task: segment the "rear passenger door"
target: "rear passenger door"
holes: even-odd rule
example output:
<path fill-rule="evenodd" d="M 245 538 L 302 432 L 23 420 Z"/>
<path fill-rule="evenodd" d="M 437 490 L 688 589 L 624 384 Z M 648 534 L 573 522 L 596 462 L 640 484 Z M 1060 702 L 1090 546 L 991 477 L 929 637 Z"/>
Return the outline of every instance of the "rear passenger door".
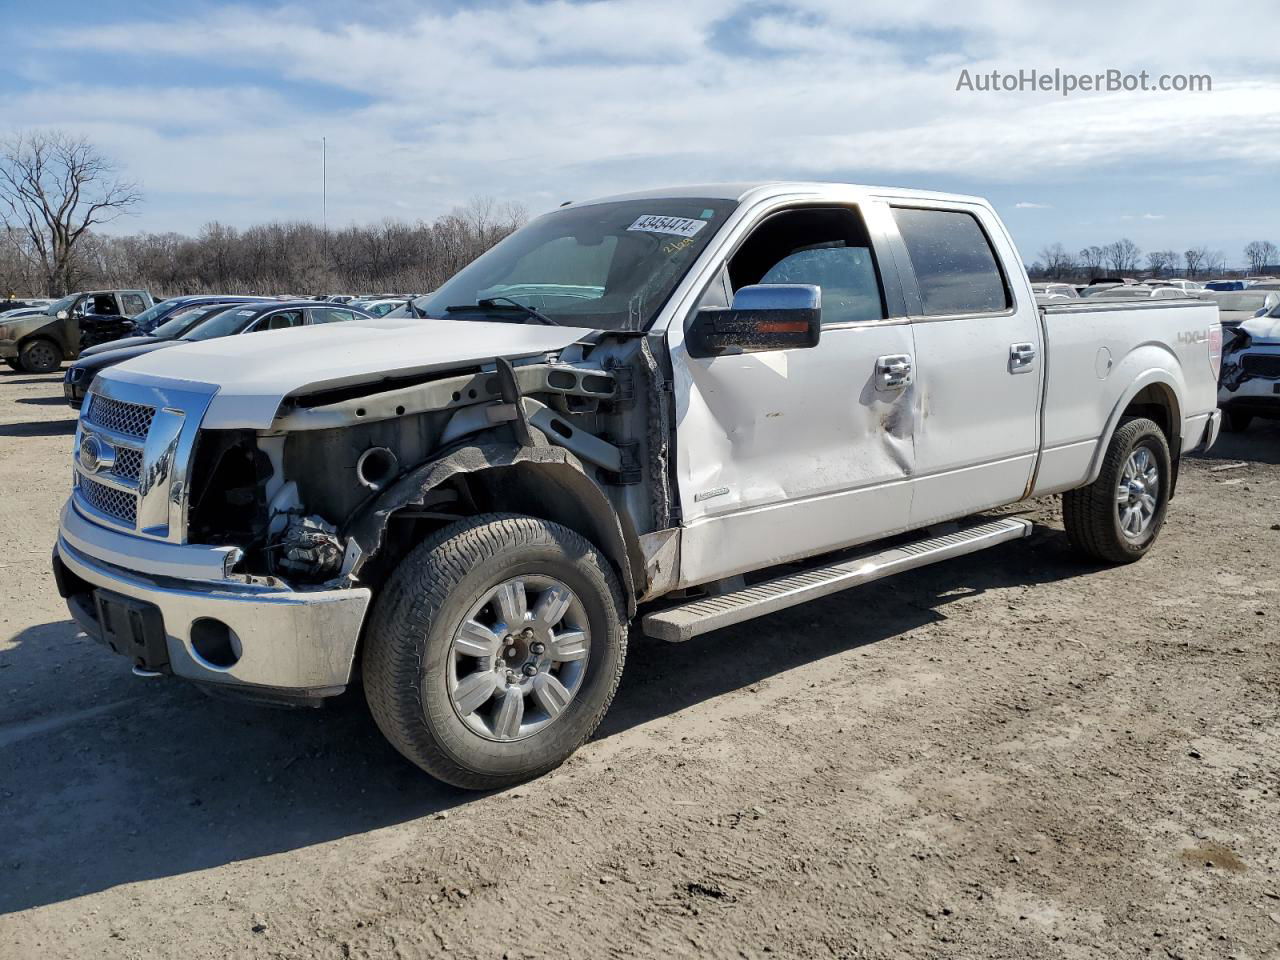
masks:
<path fill-rule="evenodd" d="M 1003 270 L 1003 263 L 1018 263 L 1017 253 L 992 212 L 979 205 L 902 202 L 892 205 L 892 218 L 898 231 L 906 292 L 912 316 L 916 362 L 917 415 L 911 525 L 917 527 L 1020 499 L 1029 488 L 1038 452 L 1042 362 L 1041 326 L 1035 300 Z"/>

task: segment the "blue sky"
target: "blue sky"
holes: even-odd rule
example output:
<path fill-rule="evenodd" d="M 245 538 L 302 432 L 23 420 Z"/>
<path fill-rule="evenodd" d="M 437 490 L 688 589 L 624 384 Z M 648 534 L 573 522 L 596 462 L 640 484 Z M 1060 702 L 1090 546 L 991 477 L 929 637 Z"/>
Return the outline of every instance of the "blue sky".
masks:
<path fill-rule="evenodd" d="M 1280 238 L 1280 60 L 1274 53 L 1280 10 L 1263 0 L 1230 0 L 1199 10 L 1081 0 L 1055 7 L 980 0 L 963 5 L 922 0 L 747 2 L 711 0 L 441 4 L 389 0 L 247 3 L 0 0 L 7 50 L 0 68 L 0 134 L 31 127 L 58 127 L 90 136 L 145 190 L 144 207 L 111 229 L 194 232 L 211 219 L 241 226 L 271 218 L 320 219 L 320 137 L 327 138 L 329 225 L 435 216 L 476 195 L 521 202 L 534 214 L 569 199 L 674 183 L 771 178 L 834 179 L 976 193 L 989 197 L 1005 217 L 1026 260 L 1053 240 L 1074 248 L 1128 236 L 1145 250 L 1208 245 L 1238 264 L 1246 241 Z M 1212 75 L 1212 93 L 980 93 L 955 90 L 960 72 L 1054 68 L 1081 73 L 1117 70 Z"/>

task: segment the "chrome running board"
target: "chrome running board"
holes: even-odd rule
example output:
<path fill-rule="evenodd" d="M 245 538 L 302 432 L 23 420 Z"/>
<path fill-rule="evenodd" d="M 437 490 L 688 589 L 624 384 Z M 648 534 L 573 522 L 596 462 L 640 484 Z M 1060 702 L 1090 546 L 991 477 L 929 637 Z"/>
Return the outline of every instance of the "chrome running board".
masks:
<path fill-rule="evenodd" d="M 972 553 L 1008 541 L 1031 536 L 1032 522 L 1019 518 L 1002 518 L 957 531 L 869 553 L 784 576 L 724 594 L 701 598 L 682 605 L 647 614 L 642 619 L 643 632 L 652 637 L 672 642 L 681 642 L 698 635 L 771 613 L 856 586 L 930 564 Z"/>

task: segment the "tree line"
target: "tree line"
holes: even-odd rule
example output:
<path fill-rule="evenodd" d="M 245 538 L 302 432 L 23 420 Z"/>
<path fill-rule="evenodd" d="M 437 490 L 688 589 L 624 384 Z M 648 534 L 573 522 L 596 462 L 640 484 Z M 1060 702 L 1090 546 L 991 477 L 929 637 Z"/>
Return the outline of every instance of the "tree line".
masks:
<path fill-rule="evenodd" d="M 1045 246 L 1038 252 L 1036 260 L 1027 267 L 1032 277 L 1060 280 L 1088 279 L 1105 274 L 1128 276 L 1142 272 L 1154 278 L 1178 275 L 1191 279 L 1222 276 L 1227 273 L 1224 253 L 1202 245 L 1179 252 L 1171 249 L 1143 252 L 1133 241 L 1124 238 L 1101 246 L 1091 245 L 1074 254 L 1060 243 Z M 1280 270 L 1280 249 L 1271 241 L 1251 241 L 1243 248 L 1250 275 L 1262 274 L 1269 269 Z"/>
<path fill-rule="evenodd" d="M 0 255 L 0 293 L 31 291 L 53 296 L 76 289 L 143 287 L 163 297 L 197 293 L 228 293 L 317 295 L 336 292 L 421 293 L 434 288 L 527 220 L 523 207 L 479 198 L 433 221 L 412 223 L 388 220 L 379 224 L 326 231 L 307 222 L 272 222 L 240 230 L 217 222 L 209 223 L 194 237 L 171 232 L 111 236 L 89 232 L 77 245 L 73 256 L 52 282 L 22 244 L 23 237 L 11 235 Z"/>
<path fill-rule="evenodd" d="M 429 291 L 528 220 L 524 206 L 477 197 L 439 218 L 410 223 L 389 219 L 378 224 L 327 230 L 307 222 L 272 222 L 240 230 L 217 222 L 208 223 L 194 236 L 172 233 L 105 234 L 94 229 L 131 211 L 142 200 L 139 188 L 117 176 L 113 166 L 86 139 L 56 131 L 19 134 L 0 143 L 0 296 L 59 296 L 83 288 L 145 287 L 158 295 L 229 292 L 314 295 L 328 292 L 409 293 Z"/>

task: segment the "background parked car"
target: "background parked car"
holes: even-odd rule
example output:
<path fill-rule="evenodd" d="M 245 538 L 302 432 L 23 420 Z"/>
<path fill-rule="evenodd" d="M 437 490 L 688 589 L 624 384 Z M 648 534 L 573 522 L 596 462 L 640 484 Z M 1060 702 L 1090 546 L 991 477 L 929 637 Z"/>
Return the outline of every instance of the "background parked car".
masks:
<path fill-rule="evenodd" d="M 267 330 L 276 330 L 324 323 L 343 322 L 370 315 L 359 310 L 323 302 L 271 300 L 211 303 L 192 306 L 178 312 L 146 338 L 132 338 L 129 345 L 104 350 L 82 358 L 70 367 L 64 377 L 64 397 L 73 408 L 80 408 L 97 372 L 146 353 L 187 343 Z"/>
<path fill-rule="evenodd" d="M 381 298 L 377 299 L 351 301 L 350 306 L 362 309 L 376 317 L 384 316 L 406 303 L 408 298 Z"/>
<path fill-rule="evenodd" d="M 1031 284 L 1033 293 L 1038 297 L 1059 298 L 1075 299 L 1079 298 L 1079 294 L 1073 285 L 1063 282 L 1044 282 Z"/>
<path fill-rule="evenodd" d="M 132 345 L 139 342 L 146 342 L 160 327 L 179 314 L 188 314 L 188 319 L 193 319 L 189 313 L 196 307 L 254 302 L 273 302 L 276 298 L 241 295 L 194 295 L 174 298 L 157 303 L 133 319 L 134 324 L 133 335 L 105 343 L 82 349 L 81 357 L 91 356 L 104 351 Z"/>
<path fill-rule="evenodd" d="M 1224 280 L 1208 280 L 1204 285 L 1204 289 L 1208 291 L 1238 291 L 1246 289 L 1247 285 L 1245 280 Z"/>
<path fill-rule="evenodd" d="M 54 302 L 52 298 L 26 298 L 22 299 L 16 299 L 0 300 L 0 314 L 18 309 L 42 309 Z"/>
<path fill-rule="evenodd" d="M 1174 288 L 1183 293 L 1192 294 L 1196 293 L 1204 289 L 1204 285 L 1196 281 L 1180 278 L 1169 278 L 1165 279 L 1154 279 L 1145 281 L 1148 286 L 1157 287 L 1165 287 Z"/>
<path fill-rule="evenodd" d="M 1220 320 L 1224 332 L 1234 331 L 1244 321 L 1251 319 L 1263 310 L 1270 310 L 1280 304 L 1280 291 L 1250 290 L 1237 291 L 1209 291 L 1205 295 L 1218 303 Z"/>
<path fill-rule="evenodd" d="M 0 356 L 9 366 L 30 373 L 46 373 L 55 370 L 67 359 L 75 360 L 83 348 L 122 337 L 133 331 L 132 318 L 146 311 L 154 302 L 149 292 L 142 290 L 114 290 L 76 293 L 50 304 L 43 313 L 0 322 Z"/>
<path fill-rule="evenodd" d="M 1237 433 L 1246 430 L 1254 418 L 1280 419 L 1280 296 L 1266 314 L 1246 318 L 1233 329 L 1224 346 L 1219 392 L 1219 406 L 1224 412 L 1224 427 Z M 1277 297 L 1276 293 L 1263 292 L 1268 298 Z"/>

